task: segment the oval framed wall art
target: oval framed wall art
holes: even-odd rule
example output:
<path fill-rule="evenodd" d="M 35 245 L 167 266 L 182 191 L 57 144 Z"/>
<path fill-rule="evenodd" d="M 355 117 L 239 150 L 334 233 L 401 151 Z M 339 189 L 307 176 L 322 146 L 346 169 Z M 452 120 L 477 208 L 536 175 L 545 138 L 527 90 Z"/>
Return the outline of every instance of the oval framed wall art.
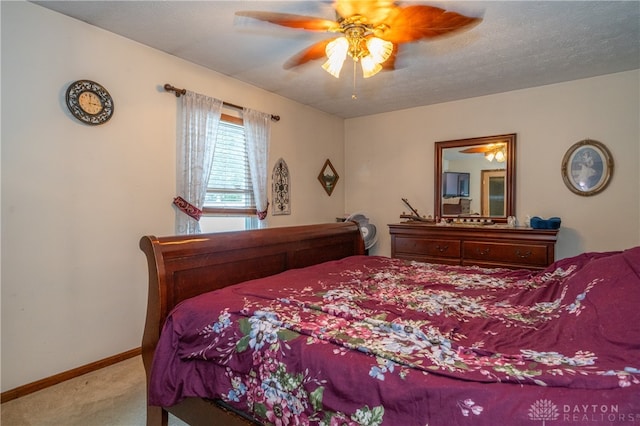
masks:
<path fill-rule="evenodd" d="M 562 161 L 561 171 L 564 182 L 570 191 L 582 196 L 589 196 L 594 195 L 604 190 L 609 183 L 613 174 L 614 163 L 611 154 L 605 145 L 601 142 L 589 139 L 585 139 L 572 145 L 565 154 Z"/>

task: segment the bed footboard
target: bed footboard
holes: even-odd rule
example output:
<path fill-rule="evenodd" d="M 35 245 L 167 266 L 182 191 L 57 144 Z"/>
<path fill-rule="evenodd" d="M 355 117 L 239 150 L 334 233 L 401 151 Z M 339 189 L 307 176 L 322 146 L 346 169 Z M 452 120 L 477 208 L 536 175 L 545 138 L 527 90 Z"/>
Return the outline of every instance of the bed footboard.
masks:
<path fill-rule="evenodd" d="M 335 223 L 219 233 L 164 237 L 145 236 L 140 241 L 140 247 L 147 257 L 149 276 L 148 306 L 142 345 L 142 356 L 147 378 L 147 387 L 155 349 L 164 323 L 171 310 L 182 300 L 210 291 L 253 279 L 261 278 L 292 269 L 304 267 L 353 255 L 361 255 L 365 253 L 364 245 L 358 226 L 351 222 Z M 167 425 L 167 409 L 192 425 L 201 424 L 237 425 L 251 423 L 245 419 L 209 402 L 189 399 L 175 409 L 147 406 L 147 425 Z M 214 410 L 214 418 L 203 412 Z"/>

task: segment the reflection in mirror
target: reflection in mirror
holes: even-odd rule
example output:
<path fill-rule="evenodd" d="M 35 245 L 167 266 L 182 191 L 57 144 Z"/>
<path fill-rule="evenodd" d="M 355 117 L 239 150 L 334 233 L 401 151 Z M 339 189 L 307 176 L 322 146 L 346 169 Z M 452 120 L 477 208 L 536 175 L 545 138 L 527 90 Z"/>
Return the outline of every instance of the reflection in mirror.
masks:
<path fill-rule="evenodd" d="M 481 216 L 505 216 L 506 207 L 505 188 L 505 178 L 506 174 L 504 168 L 500 169 L 492 170 L 481 170 Z"/>
<path fill-rule="evenodd" d="M 515 134 L 501 135 L 439 142 L 435 142 L 435 216 L 441 218 L 469 217 L 475 219 L 489 219 L 494 222 L 506 222 L 507 216 L 515 216 Z"/>

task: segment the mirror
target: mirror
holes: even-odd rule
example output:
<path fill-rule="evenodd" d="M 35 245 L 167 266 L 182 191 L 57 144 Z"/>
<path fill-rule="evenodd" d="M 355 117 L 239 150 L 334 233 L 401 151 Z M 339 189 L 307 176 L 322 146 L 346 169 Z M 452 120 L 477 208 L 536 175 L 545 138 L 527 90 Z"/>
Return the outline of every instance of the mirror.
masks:
<path fill-rule="evenodd" d="M 508 216 L 515 216 L 515 174 L 516 134 L 503 135 L 435 142 L 435 206 L 434 210 L 436 218 L 459 218 L 485 219 L 495 222 L 506 222 Z"/>

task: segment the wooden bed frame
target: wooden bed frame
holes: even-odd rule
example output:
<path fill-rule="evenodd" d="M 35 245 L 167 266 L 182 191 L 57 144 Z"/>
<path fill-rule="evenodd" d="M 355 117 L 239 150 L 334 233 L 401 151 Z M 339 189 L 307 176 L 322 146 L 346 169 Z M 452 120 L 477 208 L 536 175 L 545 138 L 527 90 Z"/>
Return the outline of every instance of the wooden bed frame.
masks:
<path fill-rule="evenodd" d="M 147 392 L 154 353 L 164 323 L 171 310 L 181 301 L 199 294 L 249 280 L 269 276 L 291 269 L 304 267 L 353 255 L 365 254 L 364 244 L 358 226 L 352 222 L 334 223 L 209 234 L 163 237 L 145 236 L 140 241 L 140 248 L 146 254 L 149 273 L 149 287 L 147 313 L 142 344 L 142 356 L 147 378 Z M 257 424 L 252 420 L 211 401 L 197 398 L 189 398 L 179 404 L 169 407 L 147 406 L 147 426 L 167 426 L 169 412 L 191 425 L 221 425 L 228 426 Z"/>

